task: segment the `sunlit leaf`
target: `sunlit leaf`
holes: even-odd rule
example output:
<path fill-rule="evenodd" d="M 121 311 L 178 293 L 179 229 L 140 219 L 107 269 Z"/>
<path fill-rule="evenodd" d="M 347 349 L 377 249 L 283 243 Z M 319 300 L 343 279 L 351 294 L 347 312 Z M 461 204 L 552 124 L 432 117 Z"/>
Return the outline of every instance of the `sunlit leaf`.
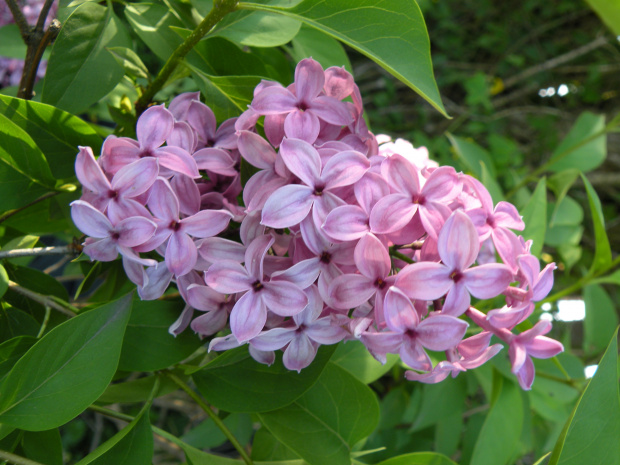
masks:
<path fill-rule="evenodd" d="M 547 205 L 546 182 L 546 178 L 542 177 L 539 181 L 535 190 L 531 196 L 528 202 L 522 210 L 523 220 L 525 224 L 525 228 L 521 235 L 527 240 L 533 240 L 531 251 L 532 255 L 539 256 L 542 250 L 545 239 L 547 224 Z"/>
<path fill-rule="evenodd" d="M 390 370 L 399 359 L 398 355 L 392 354 L 387 354 L 387 360 L 386 364 L 382 364 L 373 357 L 362 343 L 358 341 L 349 341 L 344 344 L 340 344 L 336 350 L 330 361 L 344 369 L 365 384 L 370 384 L 378 379 Z"/>
<path fill-rule="evenodd" d="M 474 142 L 448 133 L 447 136 L 454 150 L 467 169 L 477 178 L 481 180 L 483 172 L 481 167 L 484 166 L 488 169 L 490 176 L 496 176 L 495 168 L 491 157 L 487 150 Z"/>
<path fill-rule="evenodd" d="M 597 284 L 593 284 L 585 287 L 583 296 L 585 301 L 586 313 L 584 324 L 584 330 L 583 347 L 585 352 L 589 354 L 602 352 L 606 347 L 609 340 L 619 323 L 618 313 L 614 302 L 603 288 Z"/>
<path fill-rule="evenodd" d="M 595 272 L 606 268 L 611 264 L 612 256 L 609 241 L 605 227 L 605 223 L 601 203 L 599 198 L 596 192 L 587 178 L 582 174 L 582 179 L 586 189 L 587 194 L 594 227 L 595 239 L 595 254 L 590 271 Z"/>

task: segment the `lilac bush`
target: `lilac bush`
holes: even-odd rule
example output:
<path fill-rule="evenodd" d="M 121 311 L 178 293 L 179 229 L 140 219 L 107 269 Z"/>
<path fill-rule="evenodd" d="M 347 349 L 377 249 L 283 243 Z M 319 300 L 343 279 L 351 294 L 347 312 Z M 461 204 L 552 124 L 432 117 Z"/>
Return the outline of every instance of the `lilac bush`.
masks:
<path fill-rule="evenodd" d="M 402 140 L 372 134 L 364 123 L 361 96 L 352 76 L 342 68 L 325 69 L 310 57 L 297 64 L 294 83 L 287 86 L 264 80 L 255 88 L 253 102 L 241 116 L 217 124 L 213 113 L 196 92 L 179 95 L 168 104 L 150 107 L 137 120 L 137 139 L 108 136 L 97 160 L 89 147 L 81 147 L 75 169 L 84 189 L 81 199 L 72 203 L 72 218 L 87 236 L 84 252 L 94 260 L 111 261 L 121 254 L 128 277 L 137 285 L 142 299 L 158 299 L 174 281 L 187 305 L 170 332 L 176 335 L 190 327 L 202 337 L 212 337 L 209 348 L 220 351 L 248 343 L 253 357 L 261 363 L 272 363 L 275 350 L 283 350 L 285 367 L 299 371 L 310 365 L 321 345 L 359 339 L 376 359 L 385 362 L 387 354 L 398 354 L 408 369 L 406 378 L 432 384 L 485 363 L 499 352 L 502 344 L 492 344 L 492 335 L 508 345 L 512 369 L 523 389 L 531 389 L 535 372 L 531 358 L 549 358 L 563 351 L 562 344 L 544 336 L 552 326 L 544 321 L 527 331 L 514 333 L 515 327 L 529 317 L 536 303 L 552 289 L 554 264 L 542 266 L 518 232 L 525 227 L 515 207 L 506 201 L 494 204 L 488 190 L 475 178 L 429 160 L 427 151 Z M 253 170 L 251 177 L 242 181 L 242 167 Z"/>

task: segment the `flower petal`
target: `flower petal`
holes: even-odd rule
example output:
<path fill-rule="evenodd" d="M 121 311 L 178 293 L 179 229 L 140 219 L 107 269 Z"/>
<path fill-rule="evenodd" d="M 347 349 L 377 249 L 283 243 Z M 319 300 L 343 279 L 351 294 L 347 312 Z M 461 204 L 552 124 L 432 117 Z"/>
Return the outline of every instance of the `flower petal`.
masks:
<path fill-rule="evenodd" d="M 286 185 L 276 190 L 269 198 L 263 207 L 262 216 L 262 223 L 267 226 L 274 228 L 282 228 L 294 226 L 302 221 L 307 216 L 311 209 L 314 202 L 313 189 L 302 185 Z"/>
<path fill-rule="evenodd" d="M 316 181 L 320 178 L 321 166 L 321 160 L 318 152 L 313 146 L 304 140 L 296 139 L 284 139 L 280 147 L 280 154 L 284 162 L 289 170 L 298 177 L 308 186 L 314 188 Z"/>
<path fill-rule="evenodd" d="M 166 264 L 171 272 L 173 272 L 177 277 L 182 276 L 190 272 L 194 267 L 197 260 L 197 249 L 192 239 L 186 234 L 182 232 L 176 232 L 171 235 L 167 245 L 165 257 Z"/>
<path fill-rule="evenodd" d="M 233 216 L 231 213 L 225 210 L 202 210 L 197 213 L 180 221 L 184 231 L 188 234 L 200 238 L 212 237 L 225 230 Z"/>
<path fill-rule="evenodd" d="M 488 299 L 496 296 L 502 293 L 508 286 L 512 280 L 513 276 L 509 267 L 503 264 L 487 264 L 471 268 L 463 272 L 463 282 L 471 294 L 475 297 L 481 299 Z"/>
<path fill-rule="evenodd" d="M 434 315 L 426 318 L 417 326 L 417 333 L 418 341 L 425 347 L 434 351 L 444 351 L 455 347 L 460 343 L 464 336 L 468 326 L 466 322 L 453 316 L 440 314 L 442 315 Z"/>
<path fill-rule="evenodd" d="M 239 263 L 229 260 L 223 260 L 212 264 L 205 274 L 205 281 L 208 286 L 223 294 L 231 294 L 244 291 L 250 289 L 254 281 L 253 278 L 249 277 L 245 268 Z"/>
<path fill-rule="evenodd" d="M 480 250 L 480 243 L 476 229 L 472 221 L 463 211 L 457 210 L 447 219 L 439 234 L 437 247 L 441 258 L 445 265 L 451 269 L 461 271 L 473 264 Z"/>
<path fill-rule="evenodd" d="M 380 279 L 383 280 L 388 276 L 391 266 L 391 262 L 388 251 L 384 245 L 377 237 L 372 234 L 367 234 L 360 239 L 355 248 L 354 256 L 356 265 L 358 269 L 363 275 L 372 280 Z"/>
<path fill-rule="evenodd" d="M 309 111 L 294 110 L 287 115 L 284 121 L 284 132 L 287 137 L 305 141 L 309 143 L 314 143 L 316 140 L 320 132 L 320 122 L 317 116 L 313 113 Z"/>
<path fill-rule="evenodd" d="M 373 281 L 366 277 L 361 275 L 351 274 L 343 274 L 332 281 L 328 290 L 332 305 L 339 309 L 350 309 L 361 305 L 372 297 L 378 289 L 373 285 Z"/>
<path fill-rule="evenodd" d="M 248 291 L 239 299 L 233 308 L 230 317 L 230 325 L 232 333 L 241 344 L 257 336 L 263 329 L 267 319 L 267 311 L 262 299 L 259 294 L 252 291 Z"/>
<path fill-rule="evenodd" d="M 409 298 L 417 300 L 434 300 L 439 298 L 446 294 L 454 285 L 454 281 L 449 276 L 451 271 L 443 265 L 438 263 L 422 262 L 405 266 L 397 275 L 395 285 L 406 294 Z"/>
<path fill-rule="evenodd" d="M 136 127 L 137 138 L 140 144 L 140 149 L 155 149 L 161 146 L 169 136 L 173 129 L 174 125 L 174 116 L 162 104 L 148 108 L 138 119 Z"/>
<path fill-rule="evenodd" d="M 330 158 L 325 165 L 322 172 L 321 178 L 325 183 L 325 189 L 332 189 L 353 184 L 363 177 L 370 166 L 370 162 L 362 153 L 354 151 L 345 151 L 337 154 Z"/>
<path fill-rule="evenodd" d="M 286 281 L 272 281 L 268 283 L 263 283 L 263 289 L 259 292 L 268 309 L 281 316 L 292 316 L 299 313 L 305 308 L 308 303 L 308 298 L 304 292 L 294 284 Z"/>
<path fill-rule="evenodd" d="M 200 177 L 195 159 L 190 154 L 180 147 L 169 146 L 165 146 L 154 150 L 152 155 L 156 156 L 161 166 L 175 172 L 184 174 L 192 178 Z"/>
<path fill-rule="evenodd" d="M 394 232 L 399 230 L 406 226 L 413 217 L 418 209 L 418 205 L 413 203 L 410 197 L 399 193 L 389 195 L 378 201 L 373 208 L 370 214 L 370 227 L 372 232 L 380 234 L 385 234 Z"/>
<path fill-rule="evenodd" d="M 299 372 L 304 368 L 310 365 L 315 358 L 317 349 L 310 339 L 303 333 L 299 333 L 294 337 L 285 351 L 283 357 L 283 365 L 290 370 L 295 370 Z"/>
<path fill-rule="evenodd" d="M 71 203 L 71 213 L 72 219 L 76 226 L 86 235 L 97 238 L 105 238 L 109 236 L 113 228 L 112 224 L 105 215 L 86 202 L 78 200 Z"/>

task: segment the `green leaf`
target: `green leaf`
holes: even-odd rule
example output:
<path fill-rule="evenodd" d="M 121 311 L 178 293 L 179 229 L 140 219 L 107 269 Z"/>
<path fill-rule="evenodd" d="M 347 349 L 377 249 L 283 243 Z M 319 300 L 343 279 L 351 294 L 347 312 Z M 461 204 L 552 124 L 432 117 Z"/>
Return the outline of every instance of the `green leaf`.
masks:
<path fill-rule="evenodd" d="M 540 256 L 545 239 L 547 224 L 547 206 L 546 183 L 546 178 L 544 177 L 539 181 L 535 190 L 528 202 L 522 210 L 523 220 L 525 224 L 525 228 L 521 235 L 527 240 L 533 240 L 531 251 L 532 255 Z"/>
<path fill-rule="evenodd" d="M 79 461 L 76 465 L 108 465 L 112 464 L 117 465 L 151 465 L 153 458 L 153 435 L 149 418 L 148 410 L 146 409 L 124 428 L 102 444 L 94 451 L 83 459 Z"/>
<path fill-rule="evenodd" d="M 154 371 L 166 368 L 179 362 L 186 358 L 198 349 L 203 343 L 195 334 L 186 331 L 175 337 L 168 333 L 168 328 L 177 320 L 183 309 L 182 302 L 166 301 L 146 301 L 136 300 L 133 305 L 132 313 L 125 334 L 118 369 L 126 371 Z"/>
<path fill-rule="evenodd" d="M 2 305 L 0 308 L 0 342 L 7 341 L 18 336 L 35 336 L 38 334 L 40 325 L 31 315 L 17 308 L 12 307 L 8 305 Z"/>
<path fill-rule="evenodd" d="M 445 116 L 447 116 L 441 100 L 433 74 L 430 52 L 430 44 L 424 19 L 416 2 L 405 0 L 400 0 L 386 3 L 380 0 L 359 0 L 355 2 L 344 0 L 332 0 L 328 2 L 318 2 L 314 0 L 304 0 L 288 8 L 254 3 L 243 3 L 243 8 L 275 12 L 298 20 L 335 38 L 371 59 L 414 90 Z"/>
<path fill-rule="evenodd" d="M 579 176 L 579 170 L 573 169 L 570 169 L 561 171 L 554 174 L 547 179 L 547 185 L 554 193 L 556 197 L 556 206 L 551 216 L 552 220 L 555 218 L 558 209 L 569 190 Z"/>
<path fill-rule="evenodd" d="M 600 200 L 595 190 L 587 178 L 582 174 L 581 176 L 586 189 L 587 194 L 594 227 L 595 239 L 595 255 L 590 270 L 591 273 L 605 269 L 611 264 L 612 259 L 612 255 L 609 241 L 605 227 L 604 217 Z"/>
<path fill-rule="evenodd" d="M 620 324 L 615 304 L 605 290 L 599 285 L 593 284 L 585 287 L 583 296 L 585 302 L 586 312 L 584 324 L 584 332 L 583 345 L 584 351 L 588 354 L 599 353 L 605 350 L 608 341 L 613 333 L 615 328 Z"/>
<path fill-rule="evenodd" d="M 209 417 L 196 427 L 184 434 L 181 439 L 191 445 L 201 449 L 212 449 L 221 445 L 227 441 L 226 436 Z M 238 414 L 234 413 L 227 416 L 223 421 L 224 425 L 228 428 L 235 438 L 243 445 L 248 443 L 254 434 L 253 421 L 249 414 Z"/>
<path fill-rule="evenodd" d="M 63 465 L 63 455 L 61 438 L 58 428 L 38 432 L 25 431 L 22 437 L 22 447 L 27 457 L 32 460 L 47 465 Z"/>
<path fill-rule="evenodd" d="M 354 340 L 339 344 L 330 361 L 331 362 L 346 370 L 364 384 L 370 384 L 378 379 L 390 370 L 399 359 L 398 355 L 392 354 L 387 354 L 387 360 L 386 364 L 382 364 L 373 357 L 362 343 Z"/>
<path fill-rule="evenodd" d="M 480 180 L 487 189 L 492 199 L 494 204 L 504 200 L 503 192 L 501 187 L 495 177 L 487 167 L 483 161 L 480 161 L 481 169 L 481 176 Z"/>
<path fill-rule="evenodd" d="M 0 422 L 26 430 L 39 431 L 62 425 L 79 414 L 102 394 L 114 375 L 118 363 L 123 335 L 131 310 L 131 296 L 127 296 L 71 319 L 55 328 L 43 337 L 17 362 L 0 387 Z"/>
<path fill-rule="evenodd" d="M 320 63 L 324 69 L 334 66 L 340 67 L 344 66 L 350 72 L 354 71 L 351 65 L 343 46 L 336 40 L 317 29 L 312 28 L 304 24 L 292 41 L 291 55 L 296 62 L 298 62 L 305 58 L 311 57 Z"/>
<path fill-rule="evenodd" d="M 148 376 L 139 379 L 125 382 L 112 384 L 108 386 L 104 393 L 97 399 L 97 404 L 128 403 L 134 403 L 146 401 L 151 394 L 157 378 L 157 376 Z M 158 391 L 155 393 L 155 397 L 163 396 L 177 390 L 179 386 L 167 377 L 162 377 Z"/>
<path fill-rule="evenodd" d="M 27 204 L 53 189 L 55 182 L 46 159 L 31 137 L 22 129 L 0 112 L 0 126 L 2 130 L 2 136 L 0 140 L 0 197 L 2 201 L 1 211 L 5 211 L 18 208 Z"/>
<path fill-rule="evenodd" d="M 370 434 L 379 422 L 379 409 L 375 394 L 368 388 L 345 370 L 329 362 L 317 383 L 302 396 L 286 407 L 269 412 L 260 413 L 259 417 L 264 426 L 281 442 L 290 448 L 311 465 L 350 465 L 351 446 Z"/>
<path fill-rule="evenodd" d="M 209 403 L 227 412 L 261 412 L 278 409 L 291 403 L 305 392 L 317 381 L 334 350 L 334 346 L 323 346 L 319 350 L 313 363 L 299 373 L 286 369 L 282 363 L 280 353 L 273 365 L 267 366 L 254 361 L 250 356 L 246 347 L 227 351 L 191 376 L 199 390 Z"/>
<path fill-rule="evenodd" d="M 74 168 L 78 145 L 91 146 L 97 155 L 102 145 L 102 139 L 90 126 L 79 118 L 52 106 L 36 102 L 4 96 L 0 96 L 0 112 L 29 134 L 32 139 L 43 152 L 48 162 L 53 176 L 57 178 L 71 178 L 75 176 Z"/>
<path fill-rule="evenodd" d="M 620 287 L 620 270 L 616 270 L 615 272 L 603 277 L 595 279 L 596 280 L 591 281 L 591 283 L 596 284 L 603 283 L 619 285 Z"/>
<path fill-rule="evenodd" d="M 212 36 L 220 36 L 244 46 L 261 47 L 275 47 L 283 45 L 291 41 L 295 37 L 299 30 L 301 25 L 301 21 L 292 18 L 269 12 L 261 11 L 252 12 L 247 10 L 240 10 L 227 15 L 215 28 L 210 34 Z M 201 3 L 194 1 L 195 4 Z"/>
<path fill-rule="evenodd" d="M 126 47 L 111 47 L 107 49 L 110 51 L 117 61 L 124 69 L 127 74 L 135 78 L 141 77 L 147 79 L 149 75 L 148 70 L 138 55 L 132 50 Z"/>
<path fill-rule="evenodd" d="M 475 445 L 470 465 L 503 465 L 508 463 L 516 450 L 523 425 L 523 411 L 521 395 L 518 387 L 504 378 L 497 372 L 494 376 L 494 395 L 495 399 L 486 418 Z"/>
<path fill-rule="evenodd" d="M 156 56 L 165 61 L 171 56 L 177 46 L 182 43 L 182 39 L 174 32 L 169 28 L 172 26 L 183 28 L 183 24 L 165 5 L 144 3 L 131 3 L 125 9 L 125 15 L 128 21 L 136 33 L 151 50 Z"/>
<path fill-rule="evenodd" d="M 620 35 L 620 4 L 603 0 L 586 0 L 591 9 L 598 15 L 603 22 L 612 32 L 616 36 Z"/>
<path fill-rule="evenodd" d="M 585 112 L 580 115 L 568 134 L 553 153 L 548 163 L 548 169 L 557 172 L 569 169 L 575 169 L 585 172 L 593 170 L 600 165 L 606 159 L 606 135 L 602 132 L 605 127 L 605 119 L 604 115 L 597 115 L 589 112 Z"/>
<path fill-rule="evenodd" d="M 397 456 L 381 462 L 376 465 L 457 465 L 457 464 L 444 455 L 432 452 L 416 452 Z"/>
<path fill-rule="evenodd" d="M 206 74 L 197 68 L 190 66 L 195 81 L 204 96 L 206 104 L 213 110 L 218 121 L 220 121 L 237 116 L 242 112 L 246 110 L 253 98 L 253 93 L 255 88 L 260 82 L 262 78 L 258 76 L 213 76 Z"/>
<path fill-rule="evenodd" d="M 482 179 L 483 171 L 482 166 L 485 166 L 488 170 L 490 175 L 493 177 L 497 176 L 493 161 L 488 151 L 476 143 L 448 133 L 447 136 L 454 150 L 467 169 L 478 179 Z"/>
<path fill-rule="evenodd" d="M 574 409 L 563 430 L 561 435 L 554 448 L 548 465 L 616 464 L 620 462 L 620 406 L 618 386 L 618 355 L 617 334 L 616 330 L 598 366 L 596 373 L 589 383 Z"/>
<path fill-rule="evenodd" d="M 130 39 L 123 25 L 115 15 L 112 8 L 108 8 L 89 2 L 77 7 L 65 22 L 54 44 L 48 65 L 43 88 L 42 99 L 44 103 L 48 103 L 72 113 L 79 114 L 108 94 L 122 79 L 124 71 L 106 47 L 122 46 L 126 47 L 130 46 Z"/>
<path fill-rule="evenodd" d="M 0 344 L 0 381 L 4 378 L 7 373 L 11 370 L 13 366 L 37 341 L 36 337 L 28 336 L 19 336 L 8 340 Z"/>
<path fill-rule="evenodd" d="M 17 24 L 6 24 L 0 28 L 0 56 L 11 58 L 24 59 L 26 55 L 27 47 L 22 38 Z"/>
<path fill-rule="evenodd" d="M 4 266 L 0 265 L 0 298 L 2 298 L 6 292 L 9 286 L 9 279 L 8 275 Z"/>
<path fill-rule="evenodd" d="M 422 397 L 419 410 L 415 412 L 415 416 L 410 419 L 412 423 L 408 433 L 417 432 L 437 423 L 443 419 L 450 417 L 452 413 L 460 408 L 465 401 L 466 395 L 466 386 L 464 377 L 458 377 L 456 378 L 449 378 L 438 384 L 426 384 L 422 386 Z"/>

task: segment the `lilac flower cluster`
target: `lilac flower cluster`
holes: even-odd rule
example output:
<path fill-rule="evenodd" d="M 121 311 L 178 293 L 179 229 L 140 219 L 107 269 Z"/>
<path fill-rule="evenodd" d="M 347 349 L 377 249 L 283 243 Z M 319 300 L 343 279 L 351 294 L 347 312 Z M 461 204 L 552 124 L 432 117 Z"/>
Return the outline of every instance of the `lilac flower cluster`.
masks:
<path fill-rule="evenodd" d="M 160 298 L 173 280 L 187 305 L 170 332 L 177 334 L 189 326 L 204 338 L 230 328 L 230 335 L 212 338 L 209 349 L 221 351 L 248 343 L 251 355 L 262 363 L 273 363 L 276 350 L 282 350 L 284 366 L 299 371 L 311 363 L 320 345 L 358 338 L 379 361 L 396 352 L 409 369 L 407 379 L 433 383 L 480 365 L 498 353 L 502 344 L 490 345 L 493 334 L 508 344 L 513 370 L 523 388 L 530 389 L 535 374 L 531 357 L 549 358 L 564 350 L 560 343 L 544 336 L 550 329 L 549 322 L 540 322 L 530 330 L 514 335 L 513 328 L 531 315 L 535 302 L 543 299 L 552 287 L 554 263 L 541 270 L 539 260 L 529 253 L 530 244 L 514 232 L 525 227 L 515 207 L 504 201 L 494 206 L 486 187 L 472 177 L 429 161 L 426 149 L 370 133 L 365 124 L 360 93 L 350 74 L 341 68 L 324 69 L 311 58 L 297 64 L 294 83 L 287 87 L 265 80 L 255 89 L 253 101 L 246 112 L 217 126 L 213 112 L 193 92 L 175 97 L 168 107 L 151 106 L 137 121 L 137 140 L 108 136 L 97 160 L 89 147 L 81 147 L 75 164 L 78 178 L 84 187 L 83 197 L 71 205 L 74 222 L 88 237 L 83 251 L 95 260 L 110 261 L 121 255 L 125 269 L 144 300 Z M 505 303 L 485 314 L 472 307 L 472 298 Z M 257 168 L 242 189 L 240 174 L 241 163 Z M 465 316 L 479 328 L 464 340 L 468 327 Z M 444 352 L 434 355 L 435 365 L 426 351 Z"/>

